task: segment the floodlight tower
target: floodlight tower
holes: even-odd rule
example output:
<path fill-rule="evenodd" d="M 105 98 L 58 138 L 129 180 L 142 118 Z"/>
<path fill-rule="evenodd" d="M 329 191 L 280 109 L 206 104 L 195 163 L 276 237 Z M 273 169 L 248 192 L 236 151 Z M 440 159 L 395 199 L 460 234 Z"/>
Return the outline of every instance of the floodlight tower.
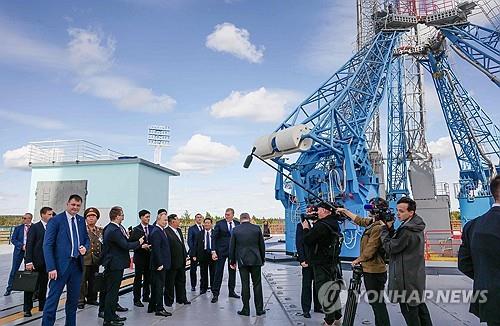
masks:
<path fill-rule="evenodd" d="M 160 125 L 153 125 L 148 128 L 148 132 L 147 139 L 149 145 L 154 147 L 154 164 L 161 164 L 161 157 L 162 149 L 169 146 L 170 140 L 170 128 L 166 126 Z"/>

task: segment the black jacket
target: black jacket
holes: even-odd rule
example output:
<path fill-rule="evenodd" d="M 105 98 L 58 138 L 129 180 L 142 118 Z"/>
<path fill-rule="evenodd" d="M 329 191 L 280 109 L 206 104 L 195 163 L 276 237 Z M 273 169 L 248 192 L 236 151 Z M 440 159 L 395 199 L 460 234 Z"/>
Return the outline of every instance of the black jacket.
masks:
<path fill-rule="evenodd" d="M 334 261 L 334 246 L 337 246 L 340 234 L 340 228 L 337 221 L 334 216 L 330 215 L 322 219 L 317 220 L 311 229 L 304 229 L 304 244 L 310 248 L 310 264 L 315 265 L 335 265 L 339 262 Z"/>
<path fill-rule="evenodd" d="M 228 229 L 227 221 L 224 219 L 217 222 L 212 232 L 212 250 L 215 250 L 218 256 L 225 257 L 229 256 L 229 250 L 231 234 Z M 233 219 L 234 228 L 241 223 Z"/>
<path fill-rule="evenodd" d="M 409 305 L 415 306 L 422 302 L 426 281 L 424 254 L 425 250 L 424 235 L 425 223 L 419 215 L 416 215 L 408 221 L 404 223 L 394 232 L 394 229 L 388 230 L 384 224 L 381 229 L 381 238 L 383 247 L 385 251 L 389 256 L 389 272 L 388 283 L 389 297 L 392 303 L 397 303 L 405 300 Z M 404 294 L 404 298 L 400 295 Z"/>
<path fill-rule="evenodd" d="M 151 244 L 151 266 L 152 270 L 157 270 L 157 268 L 163 265 L 163 270 L 167 270 L 171 268 L 171 256 L 169 240 L 166 235 L 159 227 L 155 226 L 149 235 L 149 244 Z"/>
<path fill-rule="evenodd" d="M 144 249 L 140 247 L 135 249 L 133 258 L 135 266 L 149 266 L 150 262 L 150 258 L 151 252 L 149 249 Z M 143 228 L 142 223 L 133 228 L 130 234 L 129 241 L 137 241 L 144 236 L 144 243 L 150 244 L 149 239 L 146 235 Z M 148 225 L 148 231 L 149 237 L 154 229 L 153 225 Z"/>
<path fill-rule="evenodd" d="M 171 256 L 171 268 L 174 269 L 184 268 L 186 264 L 187 251 L 185 247 L 184 240 L 181 230 L 178 228 L 177 230 L 181 238 L 180 240 L 175 233 L 168 225 L 165 229 L 165 232 L 169 241 Z"/>
<path fill-rule="evenodd" d="M 487 290 L 487 301 L 483 303 L 479 302 L 471 303 L 470 308 L 470 312 L 479 317 L 481 322 L 500 322 L 500 261 L 498 258 L 498 246 L 500 242 L 500 207 L 496 206 L 490 209 L 487 213 L 475 219 L 470 221 L 464 226 L 462 236 L 462 243 L 459 249 L 458 258 L 458 268 L 466 275 L 474 280 L 472 288 L 476 291 Z"/>
<path fill-rule="evenodd" d="M 36 271 L 45 271 L 45 262 L 43 248 L 43 244 L 45 232 L 45 229 L 41 221 L 39 221 L 31 226 L 28 232 L 27 237 L 25 260 L 25 264 L 32 263 Z"/>
<path fill-rule="evenodd" d="M 130 258 L 129 251 L 138 248 L 140 245 L 139 241 L 128 242 L 127 238 L 119 227 L 113 223 L 109 223 L 104 229 L 103 238 L 104 256 L 103 257 L 102 263 L 107 270 L 124 270 L 130 266 Z"/>
<path fill-rule="evenodd" d="M 205 262 L 209 260 L 211 260 L 211 250 L 208 250 L 208 246 L 206 251 L 205 249 L 205 243 L 206 241 L 205 230 L 202 231 L 197 233 L 195 240 L 194 247 L 191 251 L 191 253 L 192 257 L 196 257 L 198 262 Z M 211 239 L 209 239 L 209 242 L 211 242 Z M 212 236 L 213 234 L 213 229 L 212 231 Z"/>
<path fill-rule="evenodd" d="M 230 264 L 236 263 L 240 266 L 260 266 L 264 265 L 265 259 L 265 248 L 264 239 L 260 227 L 249 222 L 245 222 L 234 228 L 232 236 L 230 240 L 229 259 Z"/>
<path fill-rule="evenodd" d="M 300 263 L 304 262 L 309 263 L 310 251 L 310 249 L 308 245 L 304 244 L 304 239 L 303 241 L 304 233 L 303 228 L 301 223 L 298 223 L 296 229 L 296 234 L 295 241 L 298 258 L 298 260 Z"/>

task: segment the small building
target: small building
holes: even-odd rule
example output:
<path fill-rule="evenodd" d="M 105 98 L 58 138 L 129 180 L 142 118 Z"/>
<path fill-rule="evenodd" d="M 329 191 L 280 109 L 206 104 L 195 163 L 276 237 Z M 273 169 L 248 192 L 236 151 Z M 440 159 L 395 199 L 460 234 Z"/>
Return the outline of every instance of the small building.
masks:
<path fill-rule="evenodd" d="M 169 190 L 169 177 L 174 176 L 180 176 L 178 172 L 137 157 L 124 156 L 120 153 L 105 149 L 95 144 L 81 140 L 76 141 L 55 141 L 30 143 L 30 165 L 32 169 L 29 208 L 37 216 L 36 212 L 43 206 L 49 206 L 59 213 L 65 209 L 68 197 L 72 194 L 78 194 L 83 198 L 82 215 L 85 208 L 93 206 L 99 208 L 101 216 L 97 224 L 106 225 L 109 221 L 109 210 L 114 206 L 121 206 L 124 210 L 125 218 L 123 225 L 127 227 L 138 223 L 138 213 L 142 208 L 151 211 L 153 222 L 158 208 L 164 208 L 168 210 Z"/>

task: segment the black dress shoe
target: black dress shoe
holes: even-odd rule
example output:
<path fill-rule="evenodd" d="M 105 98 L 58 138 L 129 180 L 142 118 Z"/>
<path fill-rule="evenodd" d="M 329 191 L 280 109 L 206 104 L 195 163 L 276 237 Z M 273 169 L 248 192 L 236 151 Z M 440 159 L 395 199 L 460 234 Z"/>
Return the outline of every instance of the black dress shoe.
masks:
<path fill-rule="evenodd" d="M 212 300 L 211 298 L 211 303 L 216 303 L 218 300 L 218 296 L 217 295 L 213 295 Z"/>
<path fill-rule="evenodd" d="M 84 309 L 85 305 L 84 303 L 79 303 L 77 307 L 79 308 L 77 309 Z"/>
<path fill-rule="evenodd" d="M 208 290 L 202 290 L 201 292 L 200 290 L 200 295 L 202 295 L 208 292 L 206 291 Z"/>
<path fill-rule="evenodd" d="M 163 311 L 159 311 L 155 312 L 155 316 L 160 316 L 167 317 L 172 316 L 172 314 L 164 310 Z"/>
<path fill-rule="evenodd" d="M 112 321 L 105 322 L 104 321 L 103 326 L 123 326 L 124 324 L 123 322 L 112 320 Z"/>
<path fill-rule="evenodd" d="M 116 311 L 121 312 L 125 312 L 129 310 L 128 308 L 124 307 L 122 307 L 122 306 L 118 304 L 116 308 Z"/>
<path fill-rule="evenodd" d="M 180 301 L 176 303 L 181 304 L 187 305 L 191 304 L 191 302 L 187 300 L 183 300 L 185 301 Z"/>
<path fill-rule="evenodd" d="M 134 302 L 134 306 L 139 307 L 144 307 L 144 304 L 142 303 L 143 302 L 138 301 Z"/>
<path fill-rule="evenodd" d="M 104 312 L 98 312 L 98 318 L 104 318 Z"/>
<path fill-rule="evenodd" d="M 4 294 L 4 296 L 8 296 L 11 295 L 11 291 L 10 290 L 6 290 Z"/>
<path fill-rule="evenodd" d="M 99 306 L 99 302 L 95 300 L 93 301 L 87 301 L 87 304 L 90 305 L 95 306 Z"/>
<path fill-rule="evenodd" d="M 237 311 L 238 316 L 239 315 L 246 316 L 250 316 L 250 315 L 249 311 L 243 310 L 239 310 L 241 311 Z"/>
<path fill-rule="evenodd" d="M 113 319 L 113 321 L 123 322 L 128 318 L 124 317 L 121 317 L 117 315 L 117 317 L 116 315 Z"/>
<path fill-rule="evenodd" d="M 257 316 L 261 316 L 266 314 L 266 311 L 264 310 L 260 311 L 257 311 L 256 314 Z"/>
<path fill-rule="evenodd" d="M 311 318 L 311 316 L 309 312 L 304 312 L 303 315 L 304 318 Z"/>
<path fill-rule="evenodd" d="M 31 312 L 27 311 L 25 312 L 24 313 L 24 317 L 32 317 L 32 316 Z"/>
<path fill-rule="evenodd" d="M 234 292 L 232 293 L 231 294 L 230 292 L 229 297 L 238 299 L 241 297 L 239 295 Z"/>

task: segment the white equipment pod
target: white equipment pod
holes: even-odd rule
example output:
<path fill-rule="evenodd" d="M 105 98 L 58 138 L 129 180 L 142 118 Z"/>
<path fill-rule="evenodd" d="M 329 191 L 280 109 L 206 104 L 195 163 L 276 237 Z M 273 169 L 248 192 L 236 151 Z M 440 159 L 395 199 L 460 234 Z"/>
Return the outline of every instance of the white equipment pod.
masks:
<path fill-rule="evenodd" d="M 306 125 L 298 125 L 281 130 L 270 135 L 259 137 L 256 141 L 254 145 L 256 149 L 254 153 L 264 159 L 269 159 L 281 156 L 285 154 L 290 154 L 303 151 L 306 151 L 311 148 L 313 141 L 312 139 L 308 138 L 303 139 L 303 136 L 308 134 L 310 130 Z M 275 145 L 275 149 L 273 149 L 273 140 Z"/>

